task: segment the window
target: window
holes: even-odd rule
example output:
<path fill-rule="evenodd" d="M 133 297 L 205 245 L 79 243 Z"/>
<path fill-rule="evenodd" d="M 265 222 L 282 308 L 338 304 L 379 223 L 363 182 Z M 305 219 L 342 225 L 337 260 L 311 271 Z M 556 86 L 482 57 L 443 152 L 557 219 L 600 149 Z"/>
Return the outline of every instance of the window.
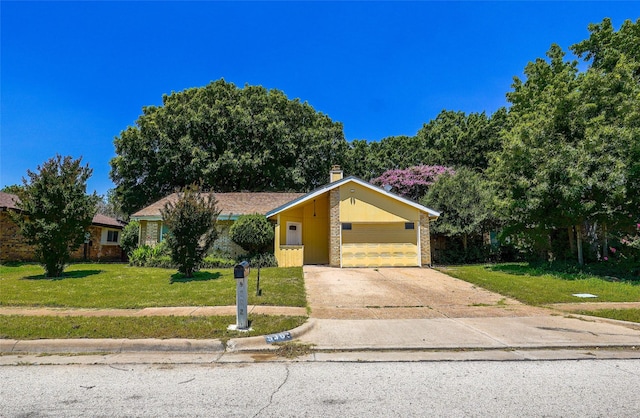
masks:
<path fill-rule="evenodd" d="M 352 230 L 352 223 L 342 223 L 342 230 Z"/>
<path fill-rule="evenodd" d="M 405 230 L 411 230 L 415 229 L 415 226 L 413 222 L 408 222 L 406 223 L 405 224 Z"/>
<path fill-rule="evenodd" d="M 108 231 L 107 232 L 107 242 L 111 242 L 116 243 L 118 242 L 118 237 L 119 231 L 114 231 L 110 230 Z"/>

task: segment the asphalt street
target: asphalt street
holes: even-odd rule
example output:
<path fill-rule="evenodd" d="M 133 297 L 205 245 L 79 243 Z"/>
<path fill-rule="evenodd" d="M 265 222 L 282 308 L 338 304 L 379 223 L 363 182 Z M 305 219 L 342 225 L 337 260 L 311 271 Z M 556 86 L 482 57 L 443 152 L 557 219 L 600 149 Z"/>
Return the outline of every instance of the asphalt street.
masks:
<path fill-rule="evenodd" d="M 162 416 L 317 417 L 336 416 L 345 417 L 372 416 L 397 417 L 420 416 L 457 417 L 463 416 L 490 417 L 518 416 L 523 417 L 557 416 L 568 417 L 640 417 L 640 401 L 636 393 L 640 383 L 640 360 L 573 360 L 569 361 L 502 362 L 490 361 L 445 362 L 323 363 L 296 362 L 180 365 L 153 365 L 131 364 L 44 366 L 1 366 L 0 413 L 3 417 L 153 417 Z"/>

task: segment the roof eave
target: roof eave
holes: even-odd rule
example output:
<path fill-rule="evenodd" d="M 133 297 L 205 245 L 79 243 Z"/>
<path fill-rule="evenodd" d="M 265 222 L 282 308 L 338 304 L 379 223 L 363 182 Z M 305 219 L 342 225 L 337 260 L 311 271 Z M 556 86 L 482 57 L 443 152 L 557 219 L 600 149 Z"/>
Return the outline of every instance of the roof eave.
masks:
<path fill-rule="evenodd" d="M 421 211 L 428 213 L 430 218 L 436 218 L 440 216 L 441 213 L 408 199 L 380 188 L 354 176 L 350 176 L 328 184 L 286 204 L 272 210 L 265 215 L 268 218 L 276 215 L 299 204 L 309 200 L 332 189 L 348 182 L 352 181 L 360 185 L 407 204 Z"/>

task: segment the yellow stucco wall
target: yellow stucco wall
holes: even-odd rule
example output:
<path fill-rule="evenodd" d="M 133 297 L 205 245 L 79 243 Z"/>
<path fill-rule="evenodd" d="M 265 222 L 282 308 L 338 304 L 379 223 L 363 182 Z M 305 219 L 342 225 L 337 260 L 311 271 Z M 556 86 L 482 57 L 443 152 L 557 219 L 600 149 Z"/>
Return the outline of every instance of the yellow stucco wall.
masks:
<path fill-rule="evenodd" d="M 275 231 L 276 236 L 275 249 L 275 255 L 280 266 L 286 266 L 308 264 L 325 264 L 329 262 L 328 238 L 329 233 L 328 212 L 328 195 L 323 195 L 300 206 L 279 214 Z M 287 248 L 286 244 L 287 222 L 300 222 L 302 226 L 302 241 L 303 247 Z M 300 264 L 290 264 L 294 262 Z"/>
<path fill-rule="evenodd" d="M 365 222 L 418 222 L 420 216 L 418 209 L 403 203 L 383 194 L 374 191 L 352 182 L 348 182 L 340 187 L 340 222 Z"/>
<path fill-rule="evenodd" d="M 329 238 L 328 203 L 328 195 L 323 195 L 315 199 L 315 203 L 312 201 L 303 207 L 303 227 L 302 232 L 304 248 L 304 264 L 327 264 L 329 261 L 329 246 L 328 242 Z"/>
<path fill-rule="evenodd" d="M 336 230 L 341 243 L 335 247 L 341 256 L 337 259 L 343 267 L 352 266 L 417 266 L 421 264 L 420 256 L 422 251 L 419 235 L 425 228 L 421 223 L 421 214 L 419 209 L 403 202 L 354 182 L 347 182 L 339 187 L 316 198 L 301 205 L 280 213 L 276 230 L 275 254 L 280 266 L 299 265 L 289 263 L 317 264 L 329 264 L 330 222 L 329 194 L 336 192 L 339 210 L 334 215 L 342 224 L 351 223 L 351 230 L 342 230 L 339 223 Z M 300 222 L 302 226 L 302 247 L 286 246 L 287 222 Z M 406 229 L 405 223 L 413 223 L 413 229 Z"/>

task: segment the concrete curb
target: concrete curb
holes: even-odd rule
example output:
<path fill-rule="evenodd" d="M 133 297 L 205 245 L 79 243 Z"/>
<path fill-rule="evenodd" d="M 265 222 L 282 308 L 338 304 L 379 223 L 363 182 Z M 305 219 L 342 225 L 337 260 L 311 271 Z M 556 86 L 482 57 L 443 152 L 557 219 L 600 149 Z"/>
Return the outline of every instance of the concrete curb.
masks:
<path fill-rule="evenodd" d="M 46 340 L 0 340 L 0 353 L 8 353 L 12 354 L 27 353 L 111 353 L 136 352 L 178 352 L 201 353 L 221 353 L 225 351 L 225 345 L 219 339 L 203 340 L 177 339 L 50 339 Z"/>
<path fill-rule="evenodd" d="M 254 336 L 256 337 L 238 338 L 230 339 L 227 343 L 227 352 L 231 353 L 265 351 L 273 351 L 277 349 L 277 345 L 267 343 L 265 336 Z M 288 331 L 291 335 L 292 339 L 296 339 L 310 331 L 315 327 L 316 322 L 313 318 L 309 318 L 305 323 L 298 327 Z"/>
<path fill-rule="evenodd" d="M 198 353 L 251 352 L 277 350 L 277 346 L 266 342 L 265 336 L 254 336 L 256 337 L 236 338 L 230 339 L 226 345 L 219 339 L 198 340 L 188 339 L 54 339 L 32 340 L 0 340 L 0 353 L 9 354 L 34 353 L 113 353 L 136 352 L 167 352 Z M 295 339 L 308 332 L 315 326 L 315 321 L 310 318 L 305 324 L 287 332 Z"/>

